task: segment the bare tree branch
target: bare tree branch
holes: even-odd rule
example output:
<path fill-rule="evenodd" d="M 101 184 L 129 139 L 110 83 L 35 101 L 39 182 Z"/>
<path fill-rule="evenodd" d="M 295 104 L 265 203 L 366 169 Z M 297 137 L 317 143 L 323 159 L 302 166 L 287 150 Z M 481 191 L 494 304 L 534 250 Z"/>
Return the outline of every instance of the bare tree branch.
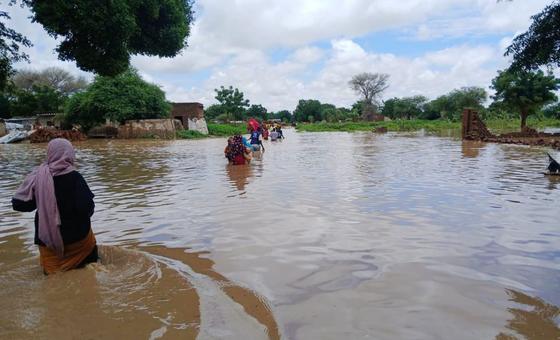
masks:
<path fill-rule="evenodd" d="M 381 73 L 371 73 L 365 72 L 354 76 L 350 81 L 349 84 L 353 90 L 357 93 L 362 96 L 363 102 L 367 105 L 372 106 L 378 102 L 378 98 L 381 93 L 389 87 L 388 83 L 389 75 Z"/>

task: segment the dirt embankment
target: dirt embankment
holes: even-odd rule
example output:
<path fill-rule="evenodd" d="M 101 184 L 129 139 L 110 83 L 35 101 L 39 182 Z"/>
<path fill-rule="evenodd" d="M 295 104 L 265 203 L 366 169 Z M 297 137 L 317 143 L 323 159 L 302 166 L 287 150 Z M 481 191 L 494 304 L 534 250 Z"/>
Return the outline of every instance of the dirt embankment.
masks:
<path fill-rule="evenodd" d="M 560 150 L 560 133 L 553 134 L 540 132 L 530 128 L 524 128 L 521 132 L 517 132 L 495 135 L 489 131 L 484 123 L 478 116 L 478 112 L 468 109 L 463 110 L 462 129 L 462 138 L 468 140 L 472 140 L 498 143 L 543 146 L 551 147 Z"/>

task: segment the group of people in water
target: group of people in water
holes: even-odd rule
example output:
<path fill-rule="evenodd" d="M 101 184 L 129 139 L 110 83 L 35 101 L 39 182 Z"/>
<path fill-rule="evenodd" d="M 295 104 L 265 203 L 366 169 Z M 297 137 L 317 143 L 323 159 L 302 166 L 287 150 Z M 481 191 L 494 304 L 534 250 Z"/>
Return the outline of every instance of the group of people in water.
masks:
<path fill-rule="evenodd" d="M 253 152 L 264 152 L 265 150 L 263 143 L 263 140 L 279 141 L 285 138 L 282 130 L 281 125 L 277 124 L 273 126 L 269 126 L 268 124 L 260 124 L 255 120 L 250 120 L 248 124 L 248 130 L 250 133 L 250 137 L 248 141 L 244 136 L 238 135 L 234 135 L 228 139 L 228 143 L 224 151 L 225 156 L 228 160 L 230 164 L 237 165 L 242 165 L 249 164 L 253 157 Z"/>
<path fill-rule="evenodd" d="M 51 274 L 85 266 L 86 264 L 98 261 L 98 250 L 95 237 L 91 227 L 91 217 L 94 212 L 95 205 L 93 200 L 94 196 L 84 178 L 75 168 L 75 151 L 73 145 L 66 139 L 58 138 L 50 141 L 47 147 L 46 161 L 28 175 L 18 189 L 12 199 L 12 206 L 14 210 L 22 212 L 31 212 L 36 210 L 34 222 L 35 227 L 34 242 L 39 247 L 40 263 L 44 274 Z M 248 127 L 251 134 L 249 140 L 239 134 L 228 139 L 225 155 L 229 162 L 235 165 L 247 164 L 251 161 L 253 152 L 264 151 L 263 140 L 270 139 L 274 141 L 285 138 L 280 125 L 271 126 L 259 124 L 256 120 L 250 120 Z"/>

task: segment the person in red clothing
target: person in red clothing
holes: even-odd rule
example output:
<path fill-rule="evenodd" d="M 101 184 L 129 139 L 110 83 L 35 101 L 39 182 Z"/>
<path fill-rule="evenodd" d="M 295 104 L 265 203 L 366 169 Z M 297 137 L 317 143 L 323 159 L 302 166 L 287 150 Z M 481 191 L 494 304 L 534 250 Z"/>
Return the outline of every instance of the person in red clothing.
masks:
<path fill-rule="evenodd" d="M 251 151 L 244 146 L 242 138 L 240 135 L 236 135 L 228 139 L 228 144 L 224 151 L 225 156 L 228 160 L 228 161 L 234 165 L 241 165 L 248 164 L 252 158 Z"/>

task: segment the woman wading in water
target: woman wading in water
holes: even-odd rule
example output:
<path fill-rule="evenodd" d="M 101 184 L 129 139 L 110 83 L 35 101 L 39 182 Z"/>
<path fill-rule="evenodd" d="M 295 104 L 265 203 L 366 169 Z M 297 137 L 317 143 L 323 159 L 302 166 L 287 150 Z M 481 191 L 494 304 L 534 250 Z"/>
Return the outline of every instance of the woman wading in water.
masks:
<path fill-rule="evenodd" d="M 41 265 L 45 274 L 49 274 L 81 267 L 98 260 L 96 240 L 92 231 L 90 219 L 94 211 L 93 195 L 83 177 L 74 169 L 75 153 L 72 144 L 66 139 L 56 138 L 48 144 L 46 162 L 42 164 L 30 174 L 26 178 L 12 199 L 13 210 L 27 212 L 37 209 L 35 216 L 35 236 L 34 241 L 39 247 Z"/>
<path fill-rule="evenodd" d="M 245 145 L 240 135 L 236 135 L 228 139 L 228 144 L 224 151 L 225 156 L 231 164 L 236 165 L 242 165 L 250 163 L 252 157 L 249 149 Z"/>

